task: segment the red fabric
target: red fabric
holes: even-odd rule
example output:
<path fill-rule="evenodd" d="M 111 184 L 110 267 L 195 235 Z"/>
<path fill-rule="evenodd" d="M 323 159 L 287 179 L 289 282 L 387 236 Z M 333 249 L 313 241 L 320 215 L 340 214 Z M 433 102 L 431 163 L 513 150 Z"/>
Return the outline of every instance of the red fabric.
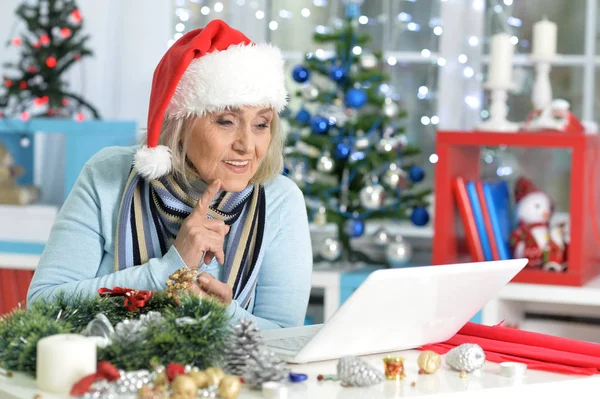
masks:
<path fill-rule="evenodd" d="M 248 45 L 253 43 L 244 34 L 230 27 L 223 20 L 213 20 L 203 28 L 190 31 L 174 43 L 164 55 L 154 72 L 150 100 L 148 118 L 148 147 L 152 148 L 158 145 L 160 134 L 165 112 L 180 80 L 193 59 L 199 58 L 208 53 L 215 51 L 222 51 L 235 44 L 241 44 Z"/>
<path fill-rule="evenodd" d="M 110 381 L 114 381 L 120 378 L 120 373 L 118 369 L 108 361 L 100 361 L 97 366 L 97 372 L 93 374 L 88 375 L 82 378 L 74 384 L 69 395 L 74 396 L 81 396 L 90 391 L 91 387 L 96 381 L 105 380 Z"/>
<path fill-rule="evenodd" d="M 487 361 L 496 362 L 512 361 L 526 363 L 530 369 L 567 374 L 591 375 L 600 373 L 600 344 L 581 341 L 514 329 L 500 326 L 487 326 L 474 323 L 467 323 L 456 335 L 446 342 L 422 346 L 419 350 L 432 350 L 440 354 L 445 354 L 451 349 L 464 343 L 474 343 L 480 345 L 485 352 Z"/>

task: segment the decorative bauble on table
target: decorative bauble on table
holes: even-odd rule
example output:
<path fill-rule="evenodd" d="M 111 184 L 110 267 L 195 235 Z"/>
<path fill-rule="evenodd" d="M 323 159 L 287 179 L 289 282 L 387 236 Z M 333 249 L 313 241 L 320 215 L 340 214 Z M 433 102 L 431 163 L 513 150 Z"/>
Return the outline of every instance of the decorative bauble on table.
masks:
<path fill-rule="evenodd" d="M 372 239 L 374 244 L 379 247 L 385 247 L 389 244 L 393 237 L 392 236 L 385 228 L 381 227 L 382 228 L 377 229 L 373 235 L 373 239 Z"/>
<path fill-rule="evenodd" d="M 339 360 L 337 367 L 337 372 L 342 385 L 346 386 L 363 387 L 368 387 L 382 382 L 385 378 L 383 373 L 358 357 L 344 357 Z"/>
<path fill-rule="evenodd" d="M 419 369 L 419 374 L 432 374 L 436 372 L 440 368 L 441 362 L 441 356 L 435 352 L 430 350 L 425 350 L 420 353 L 418 357 L 417 362 Z"/>
<path fill-rule="evenodd" d="M 391 189 L 402 188 L 406 188 L 407 183 L 406 178 L 406 173 L 395 163 L 391 163 L 388 169 L 384 173 L 382 177 L 382 183 Z"/>
<path fill-rule="evenodd" d="M 446 364 L 456 371 L 465 372 L 469 373 L 478 369 L 482 368 L 485 363 L 486 358 L 483 350 L 479 345 L 475 344 L 466 343 L 458 346 L 452 349 L 446 354 L 445 359 Z"/>

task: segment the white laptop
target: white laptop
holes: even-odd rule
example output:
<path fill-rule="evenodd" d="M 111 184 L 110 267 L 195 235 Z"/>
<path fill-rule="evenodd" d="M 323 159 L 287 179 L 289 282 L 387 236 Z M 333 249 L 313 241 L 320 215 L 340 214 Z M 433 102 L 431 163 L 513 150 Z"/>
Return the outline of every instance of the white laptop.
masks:
<path fill-rule="evenodd" d="M 412 349 L 428 344 L 446 341 L 454 335 L 528 263 L 527 259 L 512 260 L 377 270 L 371 274 L 325 324 L 274 330 L 266 330 L 262 332 L 264 344 L 289 363 L 302 363 L 362 355 Z"/>

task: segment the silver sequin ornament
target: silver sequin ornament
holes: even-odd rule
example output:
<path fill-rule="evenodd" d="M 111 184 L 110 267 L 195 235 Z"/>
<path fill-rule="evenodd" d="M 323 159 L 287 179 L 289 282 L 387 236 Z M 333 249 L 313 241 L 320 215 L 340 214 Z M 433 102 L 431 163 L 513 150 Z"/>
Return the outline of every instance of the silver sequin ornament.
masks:
<path fill-rule="evenodd" d="M 390 234 L 386 229 L 382 227 L 377 230 L 373 235 L 372 239 L 374 244 L 379 247 L 384 247 L 389 243 L 391 239 L 391 235 Z"/>
<path fill-rule="evenodd" d="M 359 195 L 360 199 L 361 206 L 369 210 L 374 210 L 379 209 L 382 205 L 385 199 L 385 189 L 380 185 L 376 183 L 373 183 L 362 188 Z"/>
<path fill-rule="evenodd" d="M 401 267 L 406 265 L 411 260 L 412 254 L 412 248 L 410 244 L 400 236 L 396 236 L 393 241 L 389 243 L 386 249 L 386 259 L 388 263 L 391 267 Z"/>
<path fill-rule="evenodd" d="M 446 364 L 456 371 L 463 371 L 470 372 L 482 368 L 485 362 L 485 354 L 482 348 L 476 344 L 465 343 L 452 349 L 446 354 L 445 359 Z"/>
<path fill-rule="evenodd" d="M 342 245 L 337 239 L 333 238 L 327 238 L 319 250 L 319 255 L 324 259 L 331 262 L 337 260 L 341 256 L 342 250 Z"/>
<path fill-rule="evenodd" d="M 344 386 L 368 387 L 382 382 L 385 378 L 383 372 L 375 368 L 361 359 L 356 357 L 344 357 L 339 360 L 337 367 L 337 372 L 341 382 Z"/>
<path fill-rule="evenodd" d="M 325 153 L 318 159 L 317 164 L 317 170 L 321 172 L 329 173 L 333 171 L 335 165 L 334 161 L 329 153 Z"/>

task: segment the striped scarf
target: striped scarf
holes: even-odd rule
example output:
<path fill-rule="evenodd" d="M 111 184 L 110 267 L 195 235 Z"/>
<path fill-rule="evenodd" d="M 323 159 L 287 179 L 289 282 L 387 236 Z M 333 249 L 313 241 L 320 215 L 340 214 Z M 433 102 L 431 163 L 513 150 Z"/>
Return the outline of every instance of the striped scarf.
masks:
<path fill-rule="evenodd" d="M 146 263 L 150 259 L 163 256 L 175 240 L 181 226 L 198 201 L 185 191 L 171 174 L 152 181 L 147 182 L 132 169 L 126 184 L 120 207 L 115 242 L 115 271 Z M 236 193 L 228 192 L 223 195 L 209 207 L 208 217 L 221 220 L 230 226 L 227 242 L 224 267 L 224 280 L 232 289 L 234 299 L 246 310 L 251 303 L 263 254 L 263 238 L 265 219 L 265 195 L 263 186 L 255 185 Z"/>

